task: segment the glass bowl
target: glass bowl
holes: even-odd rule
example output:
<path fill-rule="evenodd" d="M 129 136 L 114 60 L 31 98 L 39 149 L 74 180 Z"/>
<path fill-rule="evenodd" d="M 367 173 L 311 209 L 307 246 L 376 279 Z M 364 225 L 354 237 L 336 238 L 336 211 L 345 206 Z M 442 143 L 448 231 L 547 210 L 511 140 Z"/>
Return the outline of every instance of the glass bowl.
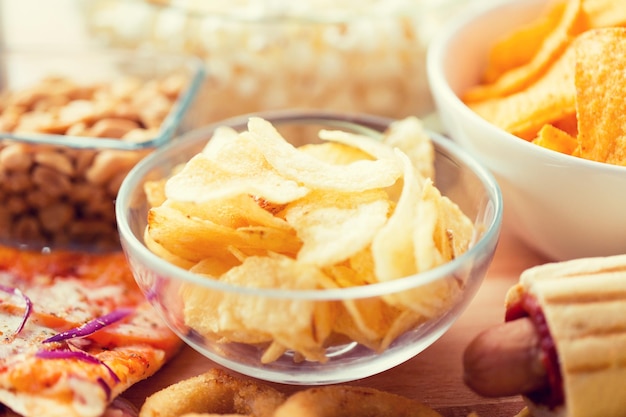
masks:
<path fill-rule="evenodd" d="M 119 50 L 68 50 L 34 48 L 8 49 L 0 51 L 0 195 L 4 202 L 0 210 L 0 241 L 5 244 L 34 247 L 71 246 L 95 249 L 119 249 L 114 210 L 114 201 L 121 181 L 130 168 L 148 153 L 170 141 L 173 136 L 191 128 L 193 121 L 188 115 L 204 77 L 204 68 L 201 60 L 180 55 Z"/>
<path fill-rule="evenodd" d="M 191 132 L 149 156 L 134 167 L 122 184 L 117 201 L 116 212 L 122 245 L 136 280 L 148 298 L 170 326 L 186 343 L 214 362 L 243 374 L 274 382 L 309 385 L 336 383 L 358 379 L 382 372 L 414 357 L 442 336 L 461 314 L 479 288 L 496 248 L 500 230 L 502 203 L 498 185 L 486 170 L 447 138 L 431 134 L 435 152 L 435 183 L 442 193 L 455 201 L 474 224 L 476 232 L 467 251 L 449 262 L 422 273 L 395 280 L 349 288 L 317 290 L 297 290 L 257 288 L 252 289 L 207 279 L 166 261 L 151 251 L 144 241 L 149 206 L 143 186 L 146 182 L 166 178 L 179 166 L 201 150 L 218 126 L 227 125 L 239 130 L 246 128 L 247 116 L 232 119 Z M 445 309 L 427 320 L 411 326 L 382 351 L 377 351 L 356 342 L 339 338 L 323 352 L 323 360 L 304 360 L 289 350 L 279 354 L 271 361 L 262 360 L 267 344 L 224 343 L 218 339 L 203 336 L 185 324 L 185 299 L 181 294 L 211 294 L 217 297 L 234 297 L 241 306 L 270 306 L 267 315 L 256 315 L 259 320 L 282 320 L 286 332 L 299 318 L 297 304 L 301 303 L 323 308 L 342 303 L 377 303 L 385 296 L 400 296 L 431 285 L 432 283 L 451 283 L 460 290 L 447 300 Z M 304 133 L 329 128 L 379 137 L 391 121 L 387 118 L 319 112 L 270 112 L 259 115 L 274 125 L 287 138 L 305 138 L 304 142 L 293 141 L 294 146 L 313 142 L 313 137 Z"/>

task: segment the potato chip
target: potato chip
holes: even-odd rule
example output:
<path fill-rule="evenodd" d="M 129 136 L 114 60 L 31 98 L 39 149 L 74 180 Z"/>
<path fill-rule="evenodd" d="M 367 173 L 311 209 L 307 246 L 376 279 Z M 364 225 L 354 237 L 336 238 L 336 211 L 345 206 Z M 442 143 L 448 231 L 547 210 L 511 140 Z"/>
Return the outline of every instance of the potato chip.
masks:
<path fill-rule="evenodd" d="M 341 262 L 368 246 L 379 229 L 386 223 L 390 209 L 390 203 L 385 192 L 381 190 L 374 190 L 348 194 L 323 190 L 310 192 L 306 197 L 286 206 L 282 214 L 290 225 L 295 229 L 298 237 L 303 243 L 297 257 L 300 261 L 313 264 L 322 267 Z"/>
<path fill-rule="evenodd" d="M 281 136 L 272 124 L 262 119 L 252 117 L 248 125 L 249 132 L 243 132 L 242 135 L 256 142 L 259 149 L 274 169 L 285 177 L 310 188 L 327 189 L 342 191 L 361 191 L 389 186 L 395 183 L 401 173 L 395 161 L 391 159 L 360 160 L 347 165 L 337 165 L 328 163 L 298 150 Z M 372 138 L 362 137 L 363 142 L 375 142 Z"/>
<path fill-rule="evenodd" d="M 467 251 L 474 237 L 474 227 L 472 222 L 462 211 L 458 205 L 445 196 L 441 195 L 440 191 L 435 187 L 433 181 L 427 181 L 424 186 L 423 197 L 423 202 L 433 202 L 436 207 L 436 225 L 433 237 L 429 240 L 433 241 L 442 257 L 442 263 L 454 259 Z M 417 270 L 424 270 L 422 267 Z"/>
<path fill-rule="evenodd" d="M 266 335 L 271 335 L 271 339 L 288 349 L 292 349 L 301 353 L 308 359 L 324 361 L 323 342 L 330 332 L 329 326 L 323 323 L 332 323 L 332 305 L 304 299 L 287 299 L 258 296 L 253 292 L 230 292 L 222 290 L 210 290 L 205 288 L 196 290 L 185 298 L 185 318 L 188 323 L 193 323 L 193 327 L 202 329 L 203 333 L 212 333 L 216 335 L 245 335 L 253 340 L 269 340 Z M 286 256 L 275 255 L 263 257 L 249 257 L 242 264 L 231 269 L 219 278 L 221 282 L 248 288 L 319 289 L 321 271 L 313 266 L 297 262 Z M 296 314 L 284 314 L 288 311 L 298 312 Z M 216 306 L 207 310 L 207 305 Z"/>
<path fill-rule="evenodd" d="M 237 135 L 219 146 L 209 153 L 200 153 L 187 162 L 182 170 L 167 181 L 165 191 L 167 198 L 179 201 L 200 202 L 248 194 L 257 196 L 274 203 L 283 204 L 301 197 L 307 194 L 309 189 L 281 175 L 268 164 L 263 155 L 259 153 L 254 142 L 241 135 Z"/>
<path fill-rule="evenodd" d="M 166 179 L 162 179 L 157 181 L 145 181 L 143 188 L 146 195 L 147 203 L 150 207 L 160 206 L 167 198 L 165 194 L 165 187 Z"/>
<path fill-rule="evenodd" d="M 408 117 L 403 119 L 392 122 L 385 133 L 383 143 L 393 148 L 398 148 L 409 157 L 412 164 L 420 175 L 426 178 L 434 178 L 434 163 L 435 155 L 433 143 L 426 131 L 421 120 L 415 117 Z"/>
<path fill-rule="evenodd" d="M 375 351 L 379 352 L 383 350 L 383 340 L 403 311 L 388 304 L 379 297 L 371 297 L 362 299 L 344 300 L 333 323 L 333 330 L 338 333 L 343 334 L 355 341 Z"/>
<path fill-rule="evenodd" d="M 548 124 L 542 127 L 537 136 L 532 142 L 537 145 L 559 152 L 572 155 L 576 149 L 578 145 L 577 139 L 566 132 L 552 125 Z"/>
<path fill-rule="evenodd" d="M 502 75 L 494 82 L 490 84 L 483 84 L 472 88 L 464 94 L 463 100 L 469 103 L 508 96 L 530 87 L 533 83 L 537 82 L 563 53 L 571 42 L 572 37 L 588 29 L 588 23 L 582 7 L 582 0 L 569 0 L 558 23 L 541 44 L 541 47 L 527 64 L 512 69 Z"/>
<path fill-rule="evenodd" d="M 242 194 L 231 197 L 222 199 L 216 199 L 200 202 L 190 202 L 184 201 L 168 200 L 164 205 L 173 208 L 190 216 L 211 221 L 220 225 L 232 228 L 237 228 L 251 226 L 264 226 L 287 230 L 291 229 L 291 226 L 283 219 L 274 215 L 269 211 L 262 207 L 254 197 L 246 194 Z"/>
<path fill-rule="evenodd" d="M 341 165 L 346 165 L 361 160 L 373 159 L 370 155 L 356 148 L 337 142 L 323 142 L 325 143 L 306 144 L 299 147 L 298 149 L 303 152 L 313 156 L 321 160 L 332 164 Z"/>
<path fill-rule="evenodd" d="M 626 57 L 626 28 L 607 28 L 589 31 L 579 37 L 576 43 L 577 47 L 576 86 L 580 156 L 587 159 L 619 165 L 626 165 L 626 102 L 623 98 L 623 91 L 626 84 L 626 61 L 622 58 Z"/>
<path fill-rule="evenodd" d="M 394 159 L 395 157 L 393 149 L 383 144 L 382 140 L 378 140 L 371 137 L 367 137 L 360 134 L 337 130 L 321 130 L 319 133 L 319 138 L 326 141 L 330 141 L 343 144 L 359 150 L 373 157 L 380 159 Z M 383 139 L 382 134 L 380 139 Z"/>
<path fill-rule="evenodd" d="M 403 186 L 401 194 L 394 211 L 386 223 L 375 236 L 371 245 L 375 269 L 375 274 L 381 282 L 408 276 L 416 272 L 415 266 L 413 232 L 415 225 L 415 213 L 421 193 L 421 185 L 414 168 L 406 155 L 396 152 L 402 162 L 404 171 L 403 178 Z"/>
<path fill-rule="evenodd" d="M 469 105 L 476 113 L 488 121 L 513 134 L 528 140 L 534 139 L 542 126 L 564 117 L 576 111 L 576 92 L 574 80 L 576 53 L 574 46 L 570 45 L 560 57 L 539 80 L 524 90 L 506 97 L 493 99 L 475 103 Z"/>
<path fill-rule="evenodd" d="M 150 238 L 169 252 L 177 256 L 195 263 L 209 257 L 232 256 L 228 246 L 232 246 L 242 249 L 261 249 L 268 251 L 295 255 L 300 248 L 301 243 L 296 236 L 289 231 L 261 226 L 253 226 L 235 229 L 227 227 L 214 223 L 209 220 L 187 216 L 178 210 L 163 205 L 149 210 L 148 231 Z"/>

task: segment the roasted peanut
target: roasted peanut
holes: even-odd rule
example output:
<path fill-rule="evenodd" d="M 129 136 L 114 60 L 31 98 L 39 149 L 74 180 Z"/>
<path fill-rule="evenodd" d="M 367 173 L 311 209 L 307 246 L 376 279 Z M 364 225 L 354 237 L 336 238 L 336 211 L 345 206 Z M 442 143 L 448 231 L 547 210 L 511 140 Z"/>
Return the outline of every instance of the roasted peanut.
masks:
<path fill-rule="evenodd" d="M 32 176 L 33 183 L 42 191 L 47 194 L 55 197 L 66 196 L 70 193 L 72 186 L 70 179 L 65 175 L 51 168 L 44 166 L 38 166 L 33 169 Z"/>
<path fill-rule="evenodd" d="M 32 155 L 27 152 L 27 145 L 20 143 L 13 143 L 15 144 L 10 144 L 0 150 L 0 167 L 14 171 L 28 171 L 32 165 L 33 161 Z"/>
<path fill-rule="evenodd" d="M 4 203 L 0 208 L 0 240 L 31 240 L 53 244 L 84 243 L 106 247 L 119 245 L 115 219 L 114 202 L 121 183 L 129 170 L 151 150 L 131 151 L 87 148 L 25 143 L 0 138 L 0 197 Z M 176 74 L 163 79 L 144 80 L 134 77 L 126 77 L 107 82 L 82 85 L 62 77 L 49 77 L 30 87 L 17 91 L 4 91 L 0 96 L 0 131 L 19 133 L 49 133 L 82 137 L 86 136 L 116 139 L 132 142 L 144 142 L 154 138 L 186 81 L 186 77 Z"/>
<path fill-rule="evenodd" d="M 119 118 L 107 118 L 100 120 L 93 125 L 90 130 L 91 135 L 96 137 L 121 138 L 130 131 L 139 128 L 139 124 L 135 121 Z"/>
<path fill-rule="evenodd" d="M 74 167 L 73 169 L 72 163 L 68 157 L 62 153 L 53 151 L 45 151 L 43 152 L 38 152 L 34 154 L 34 161 L 38 164 L 42 166 L 48 167 L 58 172 L 68 176 L 72 176 L 74 172 Z"/>

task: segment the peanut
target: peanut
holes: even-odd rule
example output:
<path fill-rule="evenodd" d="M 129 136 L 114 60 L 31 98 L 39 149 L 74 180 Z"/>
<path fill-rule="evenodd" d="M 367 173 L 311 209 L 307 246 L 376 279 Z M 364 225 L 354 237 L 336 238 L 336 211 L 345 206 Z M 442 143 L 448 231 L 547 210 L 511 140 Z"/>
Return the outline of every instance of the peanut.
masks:
<path fill-rule="evenodd" d="M 35 242 L 47 244 L 87 244 L 105 248 L 119 246 L 115 219 L 114 202 L 121 183 L 129 170 L 151 150 L 129 151 L 36 144 L 0 139 L 0 198 L 5 203 L 0 206 L 0 240 Z M 16 133 L 49 133 L 82 137 L 103 137 L 131 142 L 142 142 L 155 138 L 160 126 L 186 82 L 186 77 L 176 74 L 169 77 L 144 81 L 134 77 L 125 77 L 107 82 L 83 86 L 63 77 L 49 77 L 30 87 L 17 91 L 4 91 L 0 96 L 0 131 Z"/>

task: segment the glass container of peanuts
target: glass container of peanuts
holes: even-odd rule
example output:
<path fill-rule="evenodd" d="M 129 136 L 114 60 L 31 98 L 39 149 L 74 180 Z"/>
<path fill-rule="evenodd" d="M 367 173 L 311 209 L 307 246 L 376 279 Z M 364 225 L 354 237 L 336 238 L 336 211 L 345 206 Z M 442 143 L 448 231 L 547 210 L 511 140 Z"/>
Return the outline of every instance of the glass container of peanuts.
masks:
<path fill-rule="evenodd" d="M 204 80 L 204 66 L 200 60 L 183 56 L 133 52 L 117 50 L 65 51 L 8 50 L 0 53 L 0 197 L 4 203 L 0 206 L 0 243 L 33 247 L 78 247 L 99 250 L 117 249 L 119 245 L 114 209 L 118 188 L 126 173 L 144 156 L 194 125 L 187 116 L 199 88 Z"/>
<path fill-rule="evenodd" d="M 470 3 L 484 0 L 318 0 L 289 1 L 281 0 L 240 0 L 225 2 L 193 0 L 91 0 L 83 3 L 86 25 L 92 36 L 106 45 L 186 52 L 203 58 L 206 62 L 208 79 L 201 93 L 202 102 L 206 103 L 205 122 L 209 123 L 245 113 L 292 108 L 366 113 L 395 118 L 411 115 L 422 116 L 434 110 L 425 74 L 425 51 L 429 40 L 445 20 L 460 12 Z"/>

